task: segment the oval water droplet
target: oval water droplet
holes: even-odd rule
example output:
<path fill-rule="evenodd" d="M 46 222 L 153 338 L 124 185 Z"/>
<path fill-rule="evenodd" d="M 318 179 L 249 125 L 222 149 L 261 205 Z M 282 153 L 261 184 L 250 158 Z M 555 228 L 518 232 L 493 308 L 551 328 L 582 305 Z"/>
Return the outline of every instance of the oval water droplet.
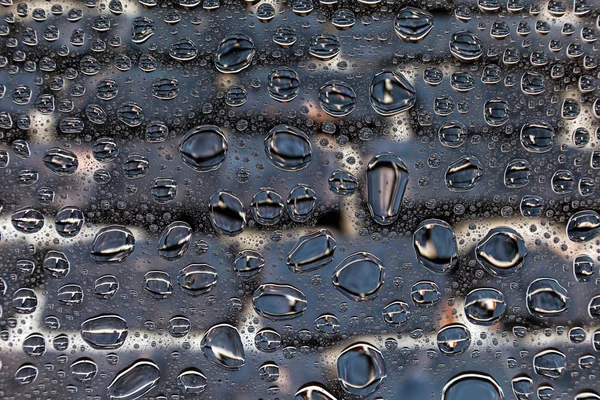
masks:
<path fill-rule="evenodd" d="M 202 263 L 190 264 L 181 270 L 178 277 L 178 282 L 181 288 L 188 294 L 195 297 L 205 294 L 212 290 L 216 284 L 218 279 L 218 275 L 216 270 L 208 264 Z"/>
<path fill-rule="evenodd" d="M 298 289 L 292 285 L 271 283 L 266 283 L 257 288 L 253 294 L 252 300 L 255 311 L 262 316 L 275 321 L 291 319 L 297 318 L 301 316 L 307 307 L 307 300 L 305 295 Z"/>
<path fill-rule="evenodd" d="M 571 301 L 565 288 L 559 284 L 557 280 L 549 278 L 540 278 L 535 280 L 528 286 L 526 296 L 528 310 L 533 315 L 540 317 L 551 317 L 558 316 L 564 313 L 569 309 Z"/>
<path fill-rule="evenodd" d="M 160 378 L 160 369 L 154 362 L 145 360 L 138 360 L 130 366 L 118 373 L 107 388 L 107 392 L 110 400 L 135 400 L 147 393 L 156 386 Z"/>
<path fill-rule="evenodd" d="M 92 259 L 98 263 L 119 263 L 127 259 L 133 253 L 135 246 L 135 239 L 133 235 L 127 228 L 120 226 L 111 226 L 102 229 L 97 233 L 92 245 L 92 249 L 90 253 Z"/>
<path fill-rule="evenodd" d="M 216 50 L 214 58 L 214 64 L 218 71 L 224 73 L 237 73 L 250 66 L 256 51 L 254 44 L 251 38 L 243 34 L 229 34 L 220 42 Z"/>
<path fill-rule="evenodd" d="M 414 234 L 413 244 L 419 263 L 434 272 L 441 273 L 449 272 L 457 264 L 458 250 L 455 234 L 450 225 L 444 221 L 437 219 L 430 219 L 420 223 Z"/>
<path fill-rule="evenodd" d="M 336 247 L 336 241 L 329 231 L 325 229 L 321 229 L 308 235 L 301 237 L 298 242 L 289 253 L 287 259 L 286 263 L 292 272 L 301 273 L 311 272 L 324 267 L 332 262 Z"/>
<path fill-rule="evenodd" d="M 312 151 L 310 142 L 306 134 L 300 130 L 290 125 L 278 125 L 271 129 L 264 141 L 265 151 L 270 162 L 278 169 L 291 172 L 300 170 L 308 166 L 312 157 Z"/>
<path fill-rule="evenodd" d="M 376 112 L 383 116 L 392 116 L 408 110 L 414 106 L 416 102 L 416 90 L 410 82 L 406 79 L 402 73 L 389 70 L 383 70 L 374 75 L 370 88 L 370 101 L 371 105 Z"/>
<path fill-rule="evenodd" d="M 85 320 L 81 325 L 80 333 L 83 340 L 95 349 L 99 349 L 103 350 L 110 349 L 116 349 L 122 346 L 128 335 L 128 328 L 126 320 L 118 315 L 114 314 L 105 314 Z"/>

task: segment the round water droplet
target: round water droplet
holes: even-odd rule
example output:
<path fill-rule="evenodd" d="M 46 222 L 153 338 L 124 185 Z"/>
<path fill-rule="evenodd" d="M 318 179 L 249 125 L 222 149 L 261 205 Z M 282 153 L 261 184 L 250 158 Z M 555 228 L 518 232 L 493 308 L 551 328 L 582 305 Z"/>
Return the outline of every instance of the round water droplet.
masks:
<path fill-rule="evenodd" d="M 471 343 L 471 335 L 469 330 L 462 324 L 454 324 L 443 327 L 439 330 L 437 336 L 437 343 L 441 352 L 446 355 L 458 355 L 467 350 Z"/>
<path fill-rule="evenodd" d="M 493 377 L 479 372 L 465 372 L 453 378 L 444 386 L 441 399 L 446 400 L 484 399 L 489 400 L 504 400 L 504 395 L 502 389 Z"/>
<path fill-rule="evenodd" d="M 259 223 L 263 225 L 272 225 L 277 223 L 281 218 L 283 214 L 284 208 L 283 200 L 279 194 L 274 189 L 268 188 L 261 188 L 260 191 L 255 194 L 252 200 L 251 207 L 251 211 L 254 219 Z"/>
<path fill-rule="evenodd" d="M 404 323 L 408 321 L 410 313 L 409 307 L 407 303 L 400 301 L 395 301 L 390 303 L 383 308 L 383 317 L 385 322 L 391 325 L 400 326 Z"/>
<path fill-rule="evenodd" d="M 234 269 L 238 277 L 245 279 L 252 279 L 260 275 L 260 270 L 264 267 L 265 261 L 261 254 L 255 251 L 251 250 L 243 250 L 236 255 L 234 262 Z"/>
<path fill-rule="evenodd" d="M 504 313 L 506 309 L 506 305 L 504 295 L 499 291 L 493 288 L 479 288 L 473 290 L 466 295 L 464 308 L 466 316 L 471 323 L 487 326 L 497 323 Z"/>
<path fill-rule="evenodd" d="M 301 273 L 311 272 L 329 265 L 333 260 L 336 247 L 336 241 L 330 232 L 325 228 L 307 235 L 301 237 L 296 245 L 290 251 L 287 258 L 286 263 L 292 272 Z"/>
<path fill-rule="evenodd" d="M 470 62 L 478 60 L 483 55 L 483 48 L 482 41 L 473 32 L 462 30 L 453 34 L 449 44 L 451 53 L 455 57 L 462 62 Z"/>
<path fill-rule="evenodd" d="M 268 77 L 268 91 L 270 96 L 275 100 L 281 102 L 288 102 L 296 98 L 300 90 L 300 82 L 298 74 L 294 70 L 288 69 L 276 69 Z"/>
<path fill-rule="evenodd" d="M 540 317 L 549 317 L 558 316 L 564 313 L 569 309 L 571 301 L 565 288 L 559 284 L 557 280 L 549 278 L 540 278 L 533 281 L 528 287 L 526 297 L 528 310 L 533 315 Z"/>
<path fill-rule="evenodd" d="M 190 129 L 183 138 L 179 146 L 179 150 L 184 163 L 193 169 L 199 172 L 207 172 L 212 171 L 220 167 L 226 157 L 228 147 L 228 143 L 223 133 L 217 126 L 211 125 L 203 125 Z"/>
<path fill-rule="evenodd" d="M 224 73 L 237 73 L 250 66 L 256 51 L 254 44 L 251 38 L 243 34 L 229 34 L 220 42 L 216 50 L 214 58 L 214 64 L 218 71 Z"/>
<path fill-rule="evenodd" d="M 264 141 L 265 150 L 268 158 L 271 163 L 280 170 L 292 172 L 300 170 L 308 166 L 312 157 L 312 151 L 310 142 L 306 134 L 300 130 L 290 125 L 278 125 L 271 129 Z"/>
<path fill-rule="evenodd" d="M 379 114 L 383 116 L 392 116 L 408 110 L 414 106 L 416 102 L 416 90 L 410 82 L 406 79 L 402 73 L 397 73 L 390 70 L 384 70 L 377 73 L 372 80 L 370 88 L 370 102 L 374 110 Z"/>
<path fill-rule="evenodd" d="M 332 277 L 332 281 L 335 287 L 346 296 L 356 301 L 361 301 L 370 300 L 376 297 L 379 290 L 384 282 L 384 267 L 381 261 L 375 256 L 368 252 L 357 252 L 348 256 L 337 265 Z"/>
<path fill-rule="evenodd" d="M 177 380 L 177 384 L 181 392 L 187 394 L 198 394 L 204 392 L 207 384 L 207 377 L 199 370 L 194 368 L 190 368 L 183 371 L 178 375 Z"/>
<path fill-rule="evenodd" d="M 437 284 L 431 281 L 419 281 L 412 286 L 411 291 L 411 297 L 414 303 L 418 306 L 426 307 L 430 307 L 438 303 L 441 297 L 441 293 L 439 288 Z"/>
<path fill-rule="evenodd" d="M 337 360 L 337 370 L 339 383 L 344 391 L 354 396 L 364 397 L 374 393 L 382 384 L 387 375 L 385 361 L 380 351 L 370 344 L 358 342 L 348 347 L 341 352 Z"/>
<path fill-rule="evenodd" d="M 350 85 L 342 81 L 333 80 L 328 82 L 321 87 L 319 91 L 319 103 L 322 109 L 329 115 L 336 117 L 343 117 L 348 115 L 355 109 L 357 98 L 356 94 Z"/>

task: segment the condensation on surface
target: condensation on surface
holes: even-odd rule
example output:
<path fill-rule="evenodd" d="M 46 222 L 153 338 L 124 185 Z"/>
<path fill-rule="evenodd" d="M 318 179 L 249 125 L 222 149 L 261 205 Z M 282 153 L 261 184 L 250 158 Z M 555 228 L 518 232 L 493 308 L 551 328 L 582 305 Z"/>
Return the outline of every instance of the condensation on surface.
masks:
<path fill-rule="evenodd" d="M 599 4 L 592 0 L 489 0 L 442 2 L 375 0 L 133 0 L 33 1 L 0 0 L 0 394 L 1 398 L 224 399 L 598 399 L 596 352 L 600 351 L 600 292 L 596 289 L 600 259 L 600 172 Z"/>

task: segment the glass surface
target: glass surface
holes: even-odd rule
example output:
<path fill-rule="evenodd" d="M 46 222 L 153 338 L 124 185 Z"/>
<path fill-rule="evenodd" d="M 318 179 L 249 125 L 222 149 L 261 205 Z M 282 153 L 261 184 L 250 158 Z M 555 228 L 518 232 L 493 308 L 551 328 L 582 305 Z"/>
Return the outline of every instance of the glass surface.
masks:
<path fill-rule="evenodd" d="M 82 1 L 0 0 L 0 396 L 4 398 L 221 399 L 598 399 L 600 291 L 597 287 L 600 258 L 600 114 L 599 63 L 600 4 L 593 0 L 468 0 L 423 2 L 384 0 L 88 0 Z"/>

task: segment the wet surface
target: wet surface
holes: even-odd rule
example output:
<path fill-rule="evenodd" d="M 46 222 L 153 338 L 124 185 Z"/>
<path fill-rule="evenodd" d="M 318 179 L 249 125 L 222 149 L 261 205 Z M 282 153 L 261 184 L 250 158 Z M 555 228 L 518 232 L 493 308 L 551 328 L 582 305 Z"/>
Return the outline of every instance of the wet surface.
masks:
<path fill-rule="evenodd" d="M 600 173 L 599 5 L 592 1 L 488 0 L 422 3 L 367 0 L 226 1 L 222 0 L 88 0 L 77 2 L 0 0 L 0 396 L 8 398 L 79 398 L 352 399 L 597 399 L 600 299 L 597 285 L 600 243 Z"/>

